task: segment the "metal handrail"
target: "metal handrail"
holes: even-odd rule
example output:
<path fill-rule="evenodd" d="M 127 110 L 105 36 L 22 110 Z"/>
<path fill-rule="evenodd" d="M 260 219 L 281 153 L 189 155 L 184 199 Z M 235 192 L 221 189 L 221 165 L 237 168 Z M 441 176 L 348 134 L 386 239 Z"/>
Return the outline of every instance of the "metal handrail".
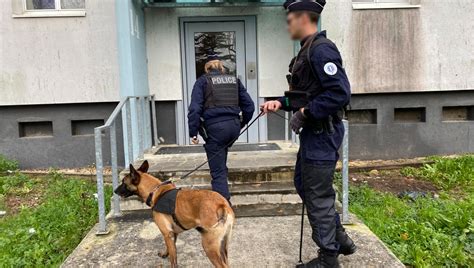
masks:
<path fill-rule="evenodd" d="M 104 169 L 102 139 L 105 132 L 109 129 L 111 158 L 112 184 L 114 189 L 118 187 L 119 181 L 116 128 L 117 118 L 121 115 L 123 126 L 123 132 L 125 166 L 144 156 L 144 152 L 153 146 L 158 145 L 155 100 L 155 95 L 149 95 L 145 96 L 128 96 L 121 100 L 110 115 L 105 124 L 94 129 L 95 141 L 96 166 L 97 184 L 97 196 L 99 213 L 99 227 L 96 233 L 99 235 L 108 233 L 106 219 L 103 173 Z M 112 200 L 112 215 L 117 216 L 121 215 L 120 208 L 120 197 L 114 194 Z M 133 145 L 137 143 L 138 149 Z"/>

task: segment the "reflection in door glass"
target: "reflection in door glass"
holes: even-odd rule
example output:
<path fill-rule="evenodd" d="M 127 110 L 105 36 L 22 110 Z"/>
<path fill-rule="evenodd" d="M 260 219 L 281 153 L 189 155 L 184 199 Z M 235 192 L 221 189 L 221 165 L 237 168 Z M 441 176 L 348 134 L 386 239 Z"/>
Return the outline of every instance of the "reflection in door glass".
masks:
<path fill-rule="evenodd" d="M 207 56 L 207 50 L 212 49 L 218 55 L 223 64 L 227 74 L 236 75 L 236 40 L 234 31 L 227 31 L 223 32 L 196 32 L 194 35 L 195 52 L 196 66 L 196 78 L 197 78 L 204 74 L 204 67 Z"/>

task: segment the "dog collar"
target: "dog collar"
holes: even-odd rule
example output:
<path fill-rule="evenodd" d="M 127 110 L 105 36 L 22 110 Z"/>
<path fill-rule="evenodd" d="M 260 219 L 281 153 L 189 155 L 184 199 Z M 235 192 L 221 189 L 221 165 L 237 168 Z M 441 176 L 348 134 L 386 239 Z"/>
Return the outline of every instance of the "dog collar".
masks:
<path fill-rule="evenodd" d="M 151 192 L 148 196 L 145 203 L 150 207 L 152 206 L 151 202 L 153 197 L 153 192 Z"/>

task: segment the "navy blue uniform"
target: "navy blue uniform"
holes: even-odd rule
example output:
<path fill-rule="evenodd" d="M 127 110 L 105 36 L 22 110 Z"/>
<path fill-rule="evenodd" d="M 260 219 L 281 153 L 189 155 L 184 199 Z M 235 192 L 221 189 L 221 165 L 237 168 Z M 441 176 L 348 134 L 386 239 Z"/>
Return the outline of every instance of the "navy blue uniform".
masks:
<path fill-rule="evenodd" d="M 227 199 L 230 200 L 230 195 L 227 182 L 228 176 L 228 170 L 226 165 L 228 149 L 224 147 L 237 138 L 240 133 L 241 127 L 247 124 L 252 118 L 255 108 L 254 103 L 247 91 L 240 81 L 238 81 L 238 99 L 239 107 L 221 107 L 205 108 L 205 94 L 208 81 L 206 75 L 202 75 L 196 82 L 193 88 L 190 106 L 189 107 L 188 118 L 189 134 L 191 138 L 197 136 L 202 116 L 207 131 L 208 137 L 204 146 L 208 159 L 212 158 L 209 163 L 212 179 L 211 184 L 214 191 L 218 192 Z M 215 75 L 221 73 L 215 70 L 211 70 L 210 74 Z M 242 121 L 241 123 L 239 115 L 242 111 Z M 217 153 L 219 156 L 214 157 Z"/>
<path fill-rule="evenodd" d="M 320 248 L 327 251 L 334 252 L 338 251 L 339 246 L 335 239 L 335 228 L 340 225 L 339 216 L 334 209 L 335 193 L 332 185 L 335 166 L 339 156 L 338 151 L 344 135 L 344 128 L 342 122 L 337 115 L 350 101 L 350 84 L 342 64 L 341 56 L 336 46 L 332 43 L 323 43 L 310 48 L 310 63 L 314 71 L 314 78 L 319 87 L 324 89 L 311 99 L 309 103 L 305 108 L 305 114 L 308 121 L 321 121 L 326 122 L 330 119 L 334 128 L 326 128 L 322 131 L 316 131 L 306 124 L 300 134 L 300 149 L 298 153 L 294 180 L 297 191 L 304 201 L 307 208 L 308 216 L 313 229 L 313 238 Z M 288 111 L 292 110 L 283 96 L 280 100 L 283 109 Z M 316 35 L 315 40 L 326 37 L 325 31 Z M 304 45 L 307 38 L 301 42 Z"/>

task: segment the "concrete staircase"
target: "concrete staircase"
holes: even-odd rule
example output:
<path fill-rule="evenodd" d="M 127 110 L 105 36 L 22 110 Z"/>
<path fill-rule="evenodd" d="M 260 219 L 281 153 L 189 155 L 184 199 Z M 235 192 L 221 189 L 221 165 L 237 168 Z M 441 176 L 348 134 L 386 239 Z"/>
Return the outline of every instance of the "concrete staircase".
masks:
<path fill-rule="evenodd" d="M 237 218 L 229 251 L 232 267 L 294 267 L 298 259 L 301 204 L 293 185 L 293 169 L 298 149 L 286 143 L 277 143 L 282 149 L 277 151 L 233 152 L 229 154 L 230 188 Z M 97 236 L 97 224 L 87 235 L 81 243 L 60 267 L 169 267 L 168 260 L 159 258 L 158 253 L 164 245 L 163 238 L 151 217 L 149 208 L 136 198 L 122 200 L 122 215 L 117 217 L 110 215 L 107 220 L 109 234 Z M 358 246 L 358 252 L 348 257 L 340 256 L 341 267 L 388 267 L 401 268 L 405 267 L 364 224 L 352 215 L 352 224 L 344 227 Z M 194 168 L 206 159 L 203 153 L 156 155 L 152 153 L 145 156 L 150 162 L 150 173 L 162 179 L 178 176 Z M 201 237 L 197 231 L 191 230 L 178 235 L 177 244 L 179 267 L 212 267 L 201 246 Z M 205 166 L 202 171 L 197 172 L 184 181 L 177 183 L 182 187 L 207 188 L 210 183 L 209 171 Z M 303 260 L 308 261 L 316 256 L 317 248 L 311 238 L 311 228 L 305 218 L 303 246 Z"/>
<path fill-rule="evenodd" d="M 301 200 L 295 190 L 293 183 L 294 164 L 296 159 L 297 147 L 290 143 L 278 142 L 279 150 L 247 151 L 230 152 L 228 159 L 230 189 L 232 196 L 231 200 L 237 216 L 272 216 L 297 215 L 301 213 Z M 206 160 L 205 153 L 169 154 L 155 154 L 161 148 L 157 148 L 144 156 L 150 163 L 149 173 L 162 180 L 181 176 Z M 182 181 L 176 183 L 178 187 L 184 187 L 200 189 L 209 189 L 211 179 L 207 165 Z M 121 207 L 123 211 L 140 210 L 150 209 L 136 197 L 121 200 Z M 137 161 L 136 166 L 140 165 L 142 161 Z M 167 149 L 176 146 L 166 146 Z"/>

